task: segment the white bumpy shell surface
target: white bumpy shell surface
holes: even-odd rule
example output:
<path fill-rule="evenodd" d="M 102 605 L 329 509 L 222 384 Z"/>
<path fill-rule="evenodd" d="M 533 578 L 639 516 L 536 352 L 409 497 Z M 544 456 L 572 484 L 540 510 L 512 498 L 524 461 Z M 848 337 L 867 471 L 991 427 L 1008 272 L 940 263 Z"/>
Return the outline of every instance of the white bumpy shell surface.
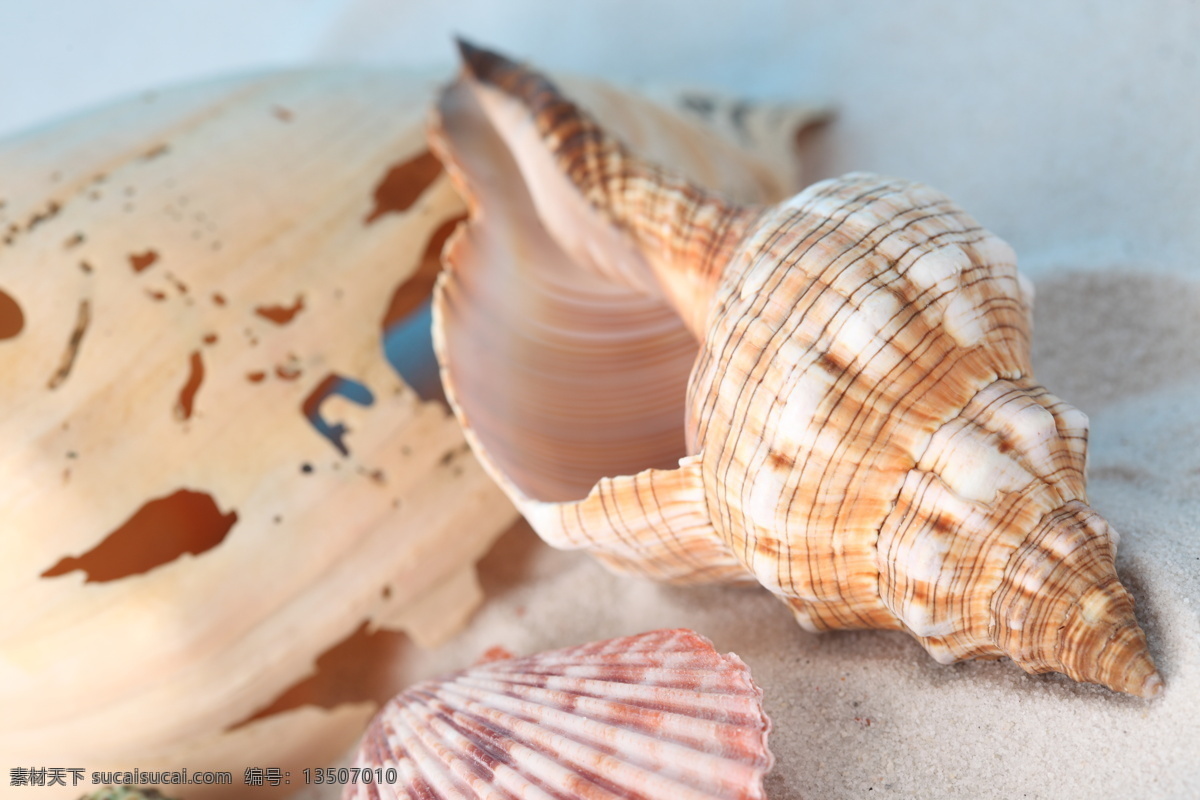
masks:
<path fill-rule="evenodd" d="M 709 641 L 689 630 L 662 630 L 515 659 L 497 661 L 413 686 L 383 707 L 364 736 L 354 766 L 397 771 L 396 784 L 362 783 L 346 787 L 343 800 L 385 800 L 392 797 L 435 800 L 509 799 L 746 800 L 763 797 L 763 778 L 774 762 L 766 744 L 770 723 L 761 706 L 762 693 L 737 655 L 716 653 Z"/>

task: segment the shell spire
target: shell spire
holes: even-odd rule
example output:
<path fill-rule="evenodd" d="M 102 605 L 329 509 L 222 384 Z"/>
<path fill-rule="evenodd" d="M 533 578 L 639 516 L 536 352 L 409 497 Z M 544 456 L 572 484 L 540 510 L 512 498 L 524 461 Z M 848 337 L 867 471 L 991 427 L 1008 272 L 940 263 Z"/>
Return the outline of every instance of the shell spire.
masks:
<path fill-rule="evenodd" d="M 467 74 L 480 85 L 499 93 L 482 102 L 526 175 L 544 174 L 550 158 L 558 175 L 564 176 L 592 210 L 628 236 L 653 273 L 658 292 L 663 293 L 697 338 L 703 338 L 708 308 L 724 267 L 761 212 L 759 208 L 741 206 L 643 160 L 607 132 L 542 74 L 525 68 L 496 53 L 457 40 Z M 545 200 L 534 187 L 534 198 L 551 232 L 571 253 L 589 261 L 596 249 L 580 241 L 562 241 L 576 236 L 558 210 L 548 206 L 563 199 Z M 624 280 L 650 290 L 644 276 L 626 275 Z M 618 268 L 608 259 L 596 265 L 600 271 Z"/>
<path fill-rule="evenodd" d="M 1119 691 L 1148 698 L 1161 694 L 1163 683 L 1150 656 L 1145 636 L 1135 618 L 1132 598 L 1117 579 L 1113 569 L 1114 549 L 1104 520 L 1088 507 L 1077 501 L 1050 515 L 1010 559 L 1002 586 L 992 597 L 992 613 L 997 623 L 996 642 L 1014 660 L 1030 673 L 1061 671 L 1076 680 L 1098 683 Z"/>

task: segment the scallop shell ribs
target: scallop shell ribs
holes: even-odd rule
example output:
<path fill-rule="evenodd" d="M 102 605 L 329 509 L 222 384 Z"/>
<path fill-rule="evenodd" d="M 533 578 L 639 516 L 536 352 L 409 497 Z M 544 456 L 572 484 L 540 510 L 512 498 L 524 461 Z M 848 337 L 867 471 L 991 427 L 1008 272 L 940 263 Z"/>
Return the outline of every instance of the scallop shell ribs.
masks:
<path fill-rule="evenodd" d="M 435 340 L 452 403 L 478 456 L 543 538 L 558 547 L 587 548 L 613 568 L 678 582 L 755 579 L 781 598 L 809 630 L 874 628 L 908 630 L 940 662 L 1008 656 L 1028 672 L 1056 671 L 1132 694 L 1154 696 L 1162 685 L 1114 565 L 1116 535 L 1085 500 L 1087 418 L 1036 383 L 1030 361 L 1032 287 L 1017 272 L 1013 251 L 941 193 L 922 184 L 858 173 L 819 183 L 776 205 L 730 200 L 634 154 L 540 76 L 494 54 L 464 46 L 465 74 L 443 97 L 432 139 L 473 209 L 471 223 L 450 243 L 435 301 Z"/>
<path fill-rule="evenodd" d="M 689 630 L 663 630 L 516 659 L 497 661 L 414 686 L 383 706 L 362 740 L 355 765 L 384 775 L 385 783 L 348 785 L 344 800 L 378 800 L 401 797 L 458 799 L 483 798 L 627 798 L 631 800 L 748 800 L 764 797 L 763 778 L 774 762 L 766 744 L 770 723 L 761 706 L 762 693 L 737 655 L 718 655 L 709 641 Z M 387 770 L 395 770 L 396 783 L 386 785 Z"/>

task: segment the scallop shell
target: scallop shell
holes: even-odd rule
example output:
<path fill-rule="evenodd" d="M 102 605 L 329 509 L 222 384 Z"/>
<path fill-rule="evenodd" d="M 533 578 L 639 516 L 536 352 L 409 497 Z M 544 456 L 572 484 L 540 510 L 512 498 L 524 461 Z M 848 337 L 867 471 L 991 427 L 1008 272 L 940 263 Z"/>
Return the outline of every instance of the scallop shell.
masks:
<path fill-rule="evenodd" d="M 384 706 L 365 733 L 354 766 L 397 771 L 397 784 L 362 783 L 346 787 L 343 800 L 381 800 L 385 798 L 603 798 L 702 800 L 764 798 L 763 778 L 774 762 L 766 744 L 770 723 L 762 708 L 762 691 L 755 685 L 745 664 L 735 654 L 719 655 L 708 640 L 689 630 L 659 630 L 512 660 L 497 661 L 413 686 Z"/>
<path fill-rule="evenodd" d="M 940 662 L 1008 656 L 1028 672 L 1053 671 L 1146 697 L 1163 686 L 1114 565 L 1116 535 L 1085 501 L 1087 418 L 1035 382 L 1030 362 L 1032 288 L 1017 272 L 1014 253 L 938 191 L 916 183 L 859 173 L 824 181 L 773 207 L 713 194 L 724 187 L 681 177 L 611 136 L 544 78 L 491 53 L 464 46 L 465 75 L 444 97 L 433 144 L 474 209 L 469 227 L 451 241 L 434 301 L 435 340 L 449 396 L 476 454 L 543 538 L 559 547 L 586 548 L 615 569 L 677 582 L 756 580 L 781 598 L 808 630 L 868 628 L 908 630 Z"/>

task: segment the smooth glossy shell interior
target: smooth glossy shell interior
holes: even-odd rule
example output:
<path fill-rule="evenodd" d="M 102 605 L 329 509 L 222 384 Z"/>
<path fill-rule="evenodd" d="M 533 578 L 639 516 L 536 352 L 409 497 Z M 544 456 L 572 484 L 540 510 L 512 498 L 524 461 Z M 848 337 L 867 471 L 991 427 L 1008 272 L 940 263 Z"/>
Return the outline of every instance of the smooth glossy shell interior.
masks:
<path fill-rule="evenodd" d="M 485 463 L 503 486 L 533 501 L 552 503 L 582 499 L 604 476 L 627 475 L 649 468 L 672 468 L 687 454 L 682 416 L 688 377 L 700 346 L 656 284 L 645 261 L 555 171 L 537 170 L 542 179 L 531 185 L 511 146 L 489 121 L 482 103 L 504 101 L 463 80 L 442 94 L 433 143 L 472 208 L 472 221 L 451 243 L 444 257 L 448 265 L 435 302 L 435 343 L 440 349 L 445 382 Z M 616 132 L 690 176 L 714 182 L 749 203 L 775 199 L 778 189 L 765 165 L 697 125 L 641 102 L 614 107 L 602 98 L 596 104 Z M 549 208 L 563 220 L 547 223 L 541 210 Z M 592 98 L 584 87 L 575 87 L 585 105 Z"/>

